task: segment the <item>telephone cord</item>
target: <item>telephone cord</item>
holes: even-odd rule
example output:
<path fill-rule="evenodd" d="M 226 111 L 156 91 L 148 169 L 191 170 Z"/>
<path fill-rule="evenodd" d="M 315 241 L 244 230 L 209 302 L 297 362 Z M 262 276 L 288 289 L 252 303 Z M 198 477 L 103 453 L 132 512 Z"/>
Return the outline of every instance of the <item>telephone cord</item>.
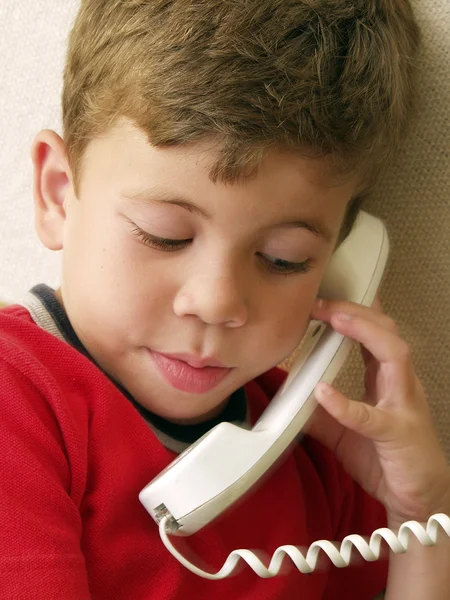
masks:
<path fill-rule="evenodd" d="M 314 542 L 308 549 L 306 555 L 302 554 L 298 547 L 291 545 L 280 546 L 274 553 L 267 568 L 252 551 L 245 549 L 238 549 L 230 553 L 222 567 L 218 572 L 212 573 L 199 568 L 182 555 L 173 545 L 169 538 L 166 528 L 168 524 L 168 517 L 164 517 L 159 524 L 159 530 L 160 536 L 165 546 L 169 551 L 182 565 L 195 574 L 206 579 L 217 580 L 225 578 L 231 575 L 242 558 L 255 573 L 262 578 L 270 578 L 279 574 L 285 556 L 289 557 L 299 571 L 306 574 L 313 572 L 316 568 L 320 552 L 324 552 L 335 566 L 341 568 L 349 566 L 353 547 L 357 550 L 366 561 L 375 561 L 380 558 L 382 541 L 384 540 L 395 554 L 405 553 L 408 549 L 408 542 L 410 534 L 414 535 L 423 546 L 431 546 L 436 545 L 440 526 L 448 537 L 450 537 L 450 519 L 446 514 L 438 513 L 429 518 L 425 527 L 417 521 L 409 521 L 402 524 L 397 534 L 387 528 L 380 528 L 373 532 L 368 543 L 361 535 L 354 534 L 344 537 L 338 550 L 338 543 L 322 540 Z"/>

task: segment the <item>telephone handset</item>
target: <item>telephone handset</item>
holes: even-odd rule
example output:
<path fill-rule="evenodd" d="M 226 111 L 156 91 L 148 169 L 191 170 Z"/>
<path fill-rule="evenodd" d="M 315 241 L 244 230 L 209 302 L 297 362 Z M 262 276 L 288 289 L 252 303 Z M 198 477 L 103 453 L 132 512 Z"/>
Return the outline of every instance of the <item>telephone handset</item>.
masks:
<path fill-rule="evenodd" d="M 288 380 L 250 431 L 227 422 L 220 423 L 184 452 L 140 492 L 139 499 L 157 523 L 166 516 L 166 527 L 171 534 L 182 535 L 193 534 L 215 518 L 245 493 L 267 470 L 287 448 L 299 433 L 314 410 L 314 388 L 319 381 L 332 382 L 351 350 L 351 342 L 324 324 L 314 322 L 307 331 L 306 349 L 292 367 Z M 368 306 L 372 304 L 384 270 L 388 253 L 388 240 L 386 231 L 381 221 L 361 211 L 352 232 L 335 252 L 329 265 L 320 290 L 321 297 L 346 299 Z"/>
<path fill-rule="evenodd" d="M 338 550 L 336 543 L 324 540 L 313 542 L 304 556 L 298 547 L 288 545 L 279 547 L 272 556 L 269 566 L 264 565 L 258 555 L 246 549 L 231 552 L 221 569 L 216 574 L 199 568 L 182 555 L 172 543 L 168 535 L 191 535 L 213 520 L 251 488 L 284 452 L 299 434 L 315 408 L 314 389 L 319 381 L 332 382 L 349 354 L 352 342 L 324 324 L 316 321 L 311 323 L 304 338 L 299 356 L 290 370 L 289 376 L 251 431 L 239 427 L 227 422 L 220 423 L 187 449 L 140 492 L 139 499 L 159 526 L 161 540 L 172 555 L 189 570 L 204 578 L 216 580 L 230 576 L 240 560 L 244 560 L 261 578 L 273 577 L 279 573 L 286 554 L 302 573 L 311 573 L 316 567 L 321 550 L 326 553 L 336 567 L 349 566 L 353 547 L 357 550 L 365 560 L 372 561 L 380 557 L 381 541 L 385 540 L 394 553 L 407 552 L 410 533 L 414 535 L 422 545 L 436 545 L 439 527 L 450 537 L 450 518 L 444 514 L 432 515 L 425 527 L 415 521 L 404 523 L 397 534 L 384 527 L 373 532 L 369 542 L 357 534 L 345 537 Z M 385 268 L 388 252 L 388 240 L 385 228 L 380 220 L 361 211 L 352 232 L 335 252 L 328 267 L 319 292 L 320 297 L 331 299 L 345 299 L 367 306 L 372 305 Z"/>

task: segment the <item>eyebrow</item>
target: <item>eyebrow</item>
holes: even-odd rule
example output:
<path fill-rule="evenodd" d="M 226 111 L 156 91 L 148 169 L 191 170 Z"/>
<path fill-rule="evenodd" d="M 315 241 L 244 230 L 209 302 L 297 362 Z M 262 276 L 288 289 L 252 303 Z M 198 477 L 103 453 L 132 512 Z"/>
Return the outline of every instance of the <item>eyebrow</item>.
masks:
<path fill-rule="evenodd" d="M 168 204 L 178 206 L 192 213 L 198 214 L 209 220 L 212 220 L 212 215 L 191 201 L 185 198 L 176 196 L 163 190 L 157 190 L 151 189 L 133 193 L 121 195 L 125 198 L 132 201 L 148 203 Z M 316 236 L 330 242 L 334 236 L 333 232 L 318 220 L 291 220 L 272 224 L 269 228 L 294 228 L 305 229 Z"/>

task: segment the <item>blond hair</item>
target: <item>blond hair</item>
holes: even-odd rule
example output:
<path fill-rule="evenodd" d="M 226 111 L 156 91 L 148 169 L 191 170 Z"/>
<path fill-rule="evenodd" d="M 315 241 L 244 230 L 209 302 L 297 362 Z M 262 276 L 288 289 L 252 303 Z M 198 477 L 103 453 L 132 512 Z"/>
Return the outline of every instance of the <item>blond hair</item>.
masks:
<path fill-rule="evenodd" d="M 211 180 L 232 181 L 256 171 L 267 151 L 277 148 L 313 157 L 328 157 L 336 172 L 361 174 L 365 189 L 369 188 L 397 149 L 412 106 L 414 76 L 420 37 L 409 0 L 83 0 L 70 35 L 63 87 L 63 132 L 74 177 L 78 183 L 84 152 L 89 142 L 115 124 L 120 117 L 127 117 L 147 134 L 149 142 L 156 146 L 191 143 L 211 136 L 220 139 L 221 152 L 211 171 Z"/>

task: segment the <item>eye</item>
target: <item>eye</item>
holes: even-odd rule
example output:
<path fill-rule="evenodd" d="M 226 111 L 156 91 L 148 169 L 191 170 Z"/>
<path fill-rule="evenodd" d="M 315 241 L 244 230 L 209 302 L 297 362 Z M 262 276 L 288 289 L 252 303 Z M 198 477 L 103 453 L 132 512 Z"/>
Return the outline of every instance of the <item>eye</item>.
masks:
<path fill-rule="evenodd" d="M 132 223 L 132 230 L 135 237 L 147 245 L 153 248 L 167 252 L 173 252 L 182 249 L 191 243 L 192 239 L 170 239 L 158 237 L 144 231 Z"/>
<path fill-rule="evenodd" d="M 287 261 L 268 255 L 259 253 L 259 256 L 264 265 L 270 272 L 287 275 L 300 273 L 305 274 L 310 272 L 313 266 L 313 262 L 312 259 L 308 259 L 302 262 L 295 262 Z"/>

